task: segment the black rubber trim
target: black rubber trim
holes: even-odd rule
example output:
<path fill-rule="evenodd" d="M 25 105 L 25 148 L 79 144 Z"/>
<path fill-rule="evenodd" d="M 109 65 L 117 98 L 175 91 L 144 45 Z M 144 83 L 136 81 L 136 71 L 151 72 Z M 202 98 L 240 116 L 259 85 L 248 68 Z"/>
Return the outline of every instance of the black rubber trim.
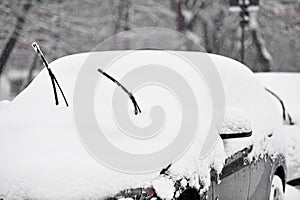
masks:
<path fill-rule="evenodd" d="M 229 134 L 220 134 L 220 137 L 223 139 L 228 139 L 239 138 L 250 137 L 252 135 L 252 131 L 250 131 L 248 132 L 235 133 Z"/>
<path fill-rule="evenodd" d="M 296 186 L 300 185 L 300 178 L 295 178 L 297 179 L 293 179 L 287 182 L 287 184 L 291 185 L 292 186 Z"/>

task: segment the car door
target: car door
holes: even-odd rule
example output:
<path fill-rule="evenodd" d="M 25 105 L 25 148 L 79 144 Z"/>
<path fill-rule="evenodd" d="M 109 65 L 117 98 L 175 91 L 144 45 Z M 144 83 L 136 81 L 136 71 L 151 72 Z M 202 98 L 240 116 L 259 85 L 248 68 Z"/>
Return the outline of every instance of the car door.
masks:
<path fill-rule="evenodd" d="M 247 155 L 249 148 L 244 150 L 240 151 L 235 154 L 231 157 L 227 158 L 223 169 L 218 180 L 215 172 L 212 172 L 211 195 L 213 196 L 209 199 L 215 200 L 220 199 L 243 200 L 248 198 L 248 194 L 250 179 L 251 172 L 250 171 L 251 167 L 247 159 Z"/>

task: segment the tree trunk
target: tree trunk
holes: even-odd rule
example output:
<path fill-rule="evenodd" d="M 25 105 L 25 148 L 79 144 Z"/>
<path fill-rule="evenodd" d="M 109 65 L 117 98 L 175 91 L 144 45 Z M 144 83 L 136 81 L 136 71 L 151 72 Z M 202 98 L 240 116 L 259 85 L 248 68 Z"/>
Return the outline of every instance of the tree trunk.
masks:
<path fill-rule="evenodd" d="M 204 39 L 205 50 L 209 53 L 212 53 L 212 50 L 210 41 L 209 26 L 208 21 L 207 23 L 206 19 L 201 20 L 204 21 L 201 23 L 203 23 Z"/>
<path fill-rule="evenodd" d="M 2 52 L 0 56 L 0 77 L 2 73 L 6 64 L 13 49 L 23 28 L 25 22 L 26 16 L 30 8 L 32 7 L 31 0 L 29 0 L 23 5 L 21 13 L 18 17 L 17 15 L 16 24 L 14 28 L 14 29 L 7 40 L 7 41 L 4 46 Z"/>
<path fill-rule="evenodd" d="M 190 37 L 195 39 L 198 35 L 194 34 L 194 29 L 196 24 L 199 17 L 200 10 L 204 8 L 204 3 L 200 1 L 194 0 L 193 1 L 187 0 L 181 1 L 183 0 L 170 0 L 171 9 L 176 13 L 175 26 L 176 24 L 176 30 Z M 180 49 L 183 50 L 192 50 L 195 43 L 198 43 L 198 41 L 191 42 L 190 40 L 186 40 L 185 44 L 182 44 Z"/>
<path fill-rule="evenodd" d="M 270 72 L 272 69 L 274 64 L 273 63 L 273 59 L 270 53 L 267 48 L 261 32 L 257 22 L 256 16 L 253 12 L 252 15 L 250 22 L 250 26 L 251 32 L 253 39 L 253 41 L 257 50 L 258 58 L 263 67 L 262 70 L 262 71 L 266 72 Z"/>
<path fill-rule="evenodd" d="M 38 61 L 38 55 L 36 54 L 34 54 L 33 60 L 30 67 L 27 77 L 23 82 L 23 84 L 21 88 L 20 87 L 20 91 L 25 89 L 30 83 L 34 77 L 33 78 L 34 72 L 34 71 L 36 68 Z"/>
<path fill-rule="evenodd" d="M 130 16 L 131 0 L 120 0 L 118 1 L 117 14 L 118 18 L 117 18 L 114 29 L 115 29 L 114 32 L 117 33 L 130 30 Z M 115 47 L 110 47 L 114 49 L 117 47 L 118 47 L 117 49 L 130 49 L 130 38 L 123 38 L 122 36 L 120 37 L 122 41 L 115 41 L 116 45 L 113 46 Z"/>
<path fill-rule="evenodd" d="M 213 50 L 215 51 L 212 53 L 219 54 L 220 52 L 220 48 L 221 48 L 220 44 L 220 40 L 222 28 L 223 27 L 224 19 L 225 15 L 223 10 L 220 10 L 220 11 L 217 15 L 213 20 L 213 23 L 215 27 L 215 29 L 212 34 Z"/>
<path fill-rule="evenodd" d="M 118 3 L 118 21 L 115 26 L 115 32 L 117 33 L 121 31 L 125 31 L 130 30 L 129 21 L 130 14 L 129 12 L 131 5 L 129 4 L 131 4 L 130 0 L 120 0 Z"/>

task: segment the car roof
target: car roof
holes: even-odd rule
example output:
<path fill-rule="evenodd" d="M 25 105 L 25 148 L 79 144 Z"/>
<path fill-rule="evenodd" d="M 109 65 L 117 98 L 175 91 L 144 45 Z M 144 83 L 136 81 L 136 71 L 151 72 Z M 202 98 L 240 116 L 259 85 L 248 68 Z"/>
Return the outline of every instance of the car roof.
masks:
<path fill-rule="evenodd" d="M 246 113 L 254 129 L 261 129 L 262 131 L 256 131 L 260 133 L 264 130 L 271 129 L 278 119 L 276 119 L 274 112 L 278 112 L 270 102 L 270 98 L 266 93 L 264 88 L 254 75 L 253 72 L 244 65 L 232 59 L 223 56 L 198 52 L 182 52 L 180 53 L 192 55 L 201 60 L 208 55 L 215 66 L 221 78 L 223 84 L 225 95 L 225 101 L 226 107 L 232 107 L 240 109 L 245 113 Z M 56 60 L 50 63 L 50 67 L 53 71 L 60 83 L 67 98 L 72 106 L 75 82 L 81 66 L 91 54 L 96 54 L 100 61 L 102 56 L 108 55 L 124 51 L 107 51 L 105 52 L 97 52 L 76 54 L 63 57 Z M 54 98 L 51 84 L 50 83 L 47 71 L 43 69 L 27 88 L 14 99 L 12 103 L 16 106 L 24 107 L 26 101 L 26 107 L 30 107 L 30 105 L 37 107 L 49 108 L 53 107 Z M 151 53 L 154 50 L 142 50 L 143 54 Z M 60 102 L 64 102 L 61 96 L 59 94 Z M 274 115 L 274 117 L 269 117 Z"/>

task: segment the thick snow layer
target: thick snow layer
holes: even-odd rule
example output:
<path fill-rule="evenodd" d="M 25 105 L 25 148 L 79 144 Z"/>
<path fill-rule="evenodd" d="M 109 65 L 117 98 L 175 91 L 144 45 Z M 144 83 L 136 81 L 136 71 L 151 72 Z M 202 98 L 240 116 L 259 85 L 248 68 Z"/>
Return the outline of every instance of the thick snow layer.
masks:
<path fill-rule="evenodd" d="M 275 105 L 271 102 L 270 98 L 264 88 L 251 71 L 248 68 L 244 67 L 238 61 L 226 62 L 214 58 L 213 61 L 218 67 L 224 86 L 226 99 L 226 109 L 238 108 L 239 113 L 244 113 L 242 117 L 251 123 L 246 126 L 251 124 L 252 136 L 248 138 L 244 138 L 232 139 L 225 141 L 227 155 L 232 155 L 237 151 L 254 144 L 253 149 L 249 157 L 250 159 L 265 155 L 265 154 L 274 155 L 285 152 L 285 144 L 282 137 L 281 128 L 280 114 L 274 107 Z M 234 118 L 234 114 L 231 114 L 231 118 Z M 272 137 L 268 137 L 268 135 L 272 135 Z"/>
<path fill-rule="evenodd" d="M 99 163 L 88 153 L 82 145 L 75 129 L 72 112 L 74 84 L 81 65 L 89 54 L 78 54 L 57 60 L 50 64 L 68 99 L 70 107 L 61 106 L 55 108 L 52 87 L 46 70 L 42 71 L 25 90 L 10 103 L 1 102 L 0 115 L 0 158 L 1 162 L 0 177 L 0 196 L 9 199 L 93 199 L 116 193 L 123 189 L 154 185 L 162 196 L 169 198 L 173 190 L 167 182 L 162 182 L 157 173 L 141 174 L 129 174 L 118 172 Z M 271 133 L 277 135 L 277 115 L 269 101 L 263 88 L 256 80 L 250 71 L 237 62 L 221 56 L 210 55 L 216 65 L 223 81 L 226 97 L 226 106 L 240 109 L 250 121 L 253 134 L 252 138 L 242 138 L 245 147 L 254 142 L 253 156 L 257 156 L 263 153 L 277 153 L 282 151 L 274 136 L 268 140 L 267 135 Z M 224 149 L 222 141 L 219 137 L 212 151 L 202 160 L 198 159 L 199 152 L 192 148 L 169 169 L 173 181 L 184 176 L 190 179 L 190 185 L 199 188 L 199 177 L 207 190 L 210 183 L 209 171 L 212 167 L 221 172 L 226 156 L 244 147 Z M 209 115 L 209 110 L 203 106 L 201 114 L 205 123 L 209 120 L 204 117 Z M 204 130 L 208 128 L 207 123 L 198 128 Z M 202 92 L 206 88 L 197 85 Z M 139 103 L 143 99 L 138 99 Z"/>
<path fill-rule="evenodd" d="M 0 109 L 5 107 L 11 102 L 7 100 L 3 100 L 1 101 L 0 102 Z"/>
<path fill-rule="evenodd" d="M 300 81 L 300 73 L 257 73 L 256 75 L 261 82 L 269 89 L 278 95 L 283 101 L 287 110 L 290 114 L 295 124 L 291 126 L 286 124 L 283 125 L 283 135 L 285 135 L 287 143 L 287 152 L 286 159 L 287 157 L 288 175 L 288 180 L 300 177 L 300 115 L 300 95 L 299 91 Z M 278 101 L 274 99 L 274 103 L 277 104 L 277 109 L 282 113 L 281 107 Z"/>
<path fill-rule="evenodd" d="M 225 115 L 222 129 L 220 133 L 223 134 L 227 134 L 238 133 L 247 132 L 251 131 L 251 124 L 249 120 L 246 116 L 247 116 L 247 114 L 237 108 L 228 107 L 225 111 Z"/>
<path fill-rule="evenodd" d="M 158 172 L 146 174 L 129 174 L 118 172 L 99 163 L 87 152 L 81 143 L 76 131 L 72 112 L 74 84 L 81 65 L 89 54 L 80 54 L 62 58 L 53 62 L 50 66 L 67 96 L 70 107 L 64 107 L 63 100 L 59 94 L 61 105 L 55 108 L 52 88 L 47 71 L 43 70 L 24 91 L 19 94 L 11 103 L 2 102 L 0 112 L 0 158 L 1 162 L 0 177 L 0 195 L 8 199 L 28 198 L 33 199 L 92 199 L 115 194 L 121 190 L 128 188 L 133 188 L 152 185 L 156 184 L 155 180 L 159 177 Z M 191 149 L 179 160 L 171 166 L 170 170 L 174 177 L 185 177 L 190 178 L 191 184 L 198 188 L 199 180 L 194 180 L 200 177 L 209 185 L 209 170 L 212 165 L 220 171 L 226 155 L 222 153 L 222 143 L 220 139 L 211 154 L 200 162 L 197 157 L 200 152 L 195 152 L 195 149 Z M 206 122 L 209 114 L 204 105 L 202 109 L 202 121 Z M 170 197 L 170 190 L 159 189 L 160 196 Z M 209 127 L 208 122 L 199 128 L 205 130 Z M 106 134 L 113 140 L 114 135 Z M 205 88 L 198 88 L 203 93 Z M 199 172 L 198 167 L 205 169 Z M 143 103 L 141 98 L 138 102 Z M 115 130 L 111 129 L 110 134 Z"/>
<path fill-rule="evenodd" d="M 222 134 L 228 134 L 239 133 L 248 132 L 252 131 L 251 124 L 248 118 L 247 119 L 247 114 L 245 113 L 241 110 L 237 108 L 232 107 L 228 107 L 225 109 L 225 113 L 224 120 L 222 128 L 220 132 Z M 229 156 L 238 151 L 250 145 L 251 140 L 248 138 L 241 138 L 239 139 L 228 139 L 224 140 L 224 146 L 226 150 L 227 156 Z"/>
<path fill-rule="evenodd" d="M 159 179 L 155 179 L 153 182 L 153 186 L 158 196 L 162 198 L 163 199 L 172 199 L 175 191 L 174 183 L 171 179 L 164 177 L 160 177 Z"/>
<path fill-rule="evenodd" d="M 300 194 L 300 190 L 299 190 L 296 188 L 292 186 L 288 185 L 287 184 L 285 191 L 285 200 L 299 200 Z"/>

